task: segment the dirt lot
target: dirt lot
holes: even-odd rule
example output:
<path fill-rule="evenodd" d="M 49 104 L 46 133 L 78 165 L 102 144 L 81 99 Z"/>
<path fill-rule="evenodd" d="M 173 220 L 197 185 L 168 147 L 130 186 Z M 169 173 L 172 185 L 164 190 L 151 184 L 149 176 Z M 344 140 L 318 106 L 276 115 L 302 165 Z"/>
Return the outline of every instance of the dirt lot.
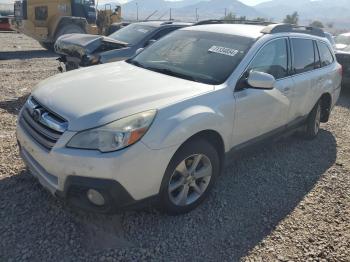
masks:
<path fill-rule="evenodd" d="M 28 173 L 18 155 L 15 135 L 16 119 L 20 108 L 36 83 L 58 72 L 54 54 L 44 50 L 34 41 L 20 34 L 0 33 L 0 242 L 0 261 L 204 261 L 269 261 L 273 260 L 288 261 L 350 261 L 350 94 L 343 93 L 341 98 L 332 115 L 330 122 L 322 126 L 323 130 L 316 140 L 307 142 L 296 137 L 286 138 L 273 145 L 245 153 L 235 159 L 231 159 L 209 200 L 192 213 L 177 217 L 170 217 L 153 210 L 126 212 L 112 216 L 95 215 L 73 210 L 51 196 Z"/>

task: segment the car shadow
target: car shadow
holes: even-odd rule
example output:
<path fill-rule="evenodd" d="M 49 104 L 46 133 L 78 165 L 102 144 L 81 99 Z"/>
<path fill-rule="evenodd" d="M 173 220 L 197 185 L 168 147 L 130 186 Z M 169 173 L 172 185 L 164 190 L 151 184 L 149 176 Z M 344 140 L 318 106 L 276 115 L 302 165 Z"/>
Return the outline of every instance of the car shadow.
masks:
<path fill-rule="evenodd" d="M 8 51 L 1 51 L 0 54 L 0 61 L 3 60 L 13 60 L 17 59 L 21 60 L 25 59 L 44 58 L 52 58 L 57 57 L 59 56 L 55 53 L 51 51 L 46 50 L 42 49 L 44 50 L 28 50 Z"/>
<path fill-rule="evenodd" d="M 16 115 L 18 115 L 20 111 L 20 110 L 26 101 L 29 95 L 30 94 L 25 94 L 27 95 L 24 95 L 15 99 L 0 101 L 0 108 L 6 111 L 11 114 Z"/>
<path fill-rule="evenodd" d="M 338 106 L 344 107 L 350 109 L 350 90 L 349 86 L 345 86 L 341 88 L 343 89 L 342 90 L 339 99 L 337 103 Z"/>
<path fill-rule="evenodd" d="M 104 250 L 122 250 L 125 257 L 139 248 L 151 250 L 157 259 L 161 260 L 163 254 L 167 254 L 166 260 L 170 261 L 178 259 L 196 261 L 210 260 L 237 261 L 244 256 L 265 238 L 272 233 L 278 224 L 292 212 L 315 186 L 324 173 L 335 163 L 337 153 L 335 136 L 330 132 L 323 129 L 314 141 L 306 141 L 292 136 L 275 143 L 269 143 L 244 151 L 228 160 L 224 173 L 219 179 L 209 199 L 195 210 L 188 214 L 175 217 L 165 215 L 153 209 L 138 211 L 130 211 L 112 216 L 93 214 L 75 210 L 48 194 L 25 170 L 18 174 L 0 180 L 0 191 L 4 197 L 0 198 L 0 220 L 0 232 L 4 232 L 0 252 L 0 257 L 9 257 L 16 254 L 14 246 L 33 247 L 30 243 L 38 243 L 43 239 L 50 239 L 48 243 L 44 242 L 33 251 L 33 258 L 39 258 L 48 252 L 55 257 L 66 257 L 103 254 Z M 61 245 L 67 245 L 67 237 L 72 240 L 67 249 L 56 249 Z M 198 250 L 198 258 L 193 257 L 193 246 Z M 15 238 L 12 233 L 7 233 L 6 228 L 10 228 L 19 238 Z"/>

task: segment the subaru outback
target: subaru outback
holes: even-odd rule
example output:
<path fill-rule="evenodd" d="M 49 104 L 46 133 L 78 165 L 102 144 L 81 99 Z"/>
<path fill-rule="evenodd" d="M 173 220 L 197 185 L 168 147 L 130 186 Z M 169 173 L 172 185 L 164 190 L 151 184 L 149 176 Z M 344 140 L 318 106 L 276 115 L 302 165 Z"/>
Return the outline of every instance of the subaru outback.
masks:
<path fill-rule="evenodd" d="M 225 154 L 296 128 L 302 129 L 305 137 L 311 139 L 316 137 L 320 129 L 320 123 L 328 121 L 331 111 L 339 96 L 341 83 L 341 66 L 337 63 L 330 44 L 320 29 L 294 27 L 287 24 L 263 25 L 231 24 L 205 24 L 180 29 L 166 36 L 127 61 L 116 62 L 78 70 L 55 76 L 40 83 L 30 96 L 20 113 L 17 130 L 17 136 L 21 154 L 31 173 L 39 179 L 40 183 L 54 195 L 66 199 L 75 206 L 99 212 L 111 212 L 147 203 L 155 203 L 170 214 L 179 214 L 191 211 L 206 199 L 223 169 Z"/>

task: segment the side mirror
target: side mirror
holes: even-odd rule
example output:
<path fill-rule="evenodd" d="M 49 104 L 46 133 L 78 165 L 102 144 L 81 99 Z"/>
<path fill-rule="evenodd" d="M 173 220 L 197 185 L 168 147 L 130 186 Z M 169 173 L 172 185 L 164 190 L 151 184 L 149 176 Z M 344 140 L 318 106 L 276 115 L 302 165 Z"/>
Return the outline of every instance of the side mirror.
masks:
<path fill-rule="evenodd" d="M 251 71 L 249 74 L 247 81 L 250 86 L 254 88 L 261 89 L 272 89 L 274 88 L 275 78 L 270 74 L 262 72 L 255 71 Z"/>
<path fill-rule="evenodd" d="M 145 46 L 149 46 L 155 43 L 156 42 L 158 41 L 154 39 L 152 39 L 150 40 L 147 42 L 146 42 Z"/>
<path fill-rule="evenodd" d="M 136 50 L 135 55 L 137 55 L 143 51 L 144 49 L 145 48 L 140 48 Z"/>

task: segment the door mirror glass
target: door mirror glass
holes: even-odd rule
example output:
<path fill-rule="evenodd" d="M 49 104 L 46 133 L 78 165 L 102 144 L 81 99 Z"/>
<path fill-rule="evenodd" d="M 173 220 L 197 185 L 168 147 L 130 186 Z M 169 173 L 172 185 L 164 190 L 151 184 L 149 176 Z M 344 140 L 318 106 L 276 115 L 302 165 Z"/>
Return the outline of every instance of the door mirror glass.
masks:
<path fill-rule="evenodd" d="M 254 88 L 261 89 L 273 89 L 276 80 L 275 79 L 272 75 L 267 73 L 256 71 L 251 71 L 249 74 L 247 81 L 250 86 Z"/>

